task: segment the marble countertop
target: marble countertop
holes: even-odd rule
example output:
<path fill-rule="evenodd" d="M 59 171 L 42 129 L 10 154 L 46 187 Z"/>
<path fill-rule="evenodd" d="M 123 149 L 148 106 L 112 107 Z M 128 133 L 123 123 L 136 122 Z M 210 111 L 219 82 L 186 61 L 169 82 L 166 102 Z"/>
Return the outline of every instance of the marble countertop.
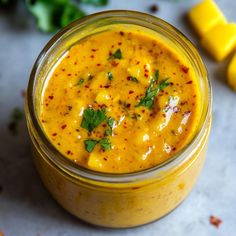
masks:
<path fill-rule="evenodd" d="M 199 181 L 190 195 L 183 204 L 170 214 L 159 221 L 137 228 L 121 230 L 114 230 L 94 227 L 84 223 L 72 216 L 60 207 L 43 187 L 32 163 L 29 139 L 24 121 L 21 122 L 18 136 L 12 136 L 7 128 L 11 111 L 15 107 L 23 107 L 23 98 L 21 94 L 26 86 L 31 68 L 38 54 L 51 35 L 40 33 L 35 27 L 34 23 L 22 5 L 7 12 L 0 9 L 0 149 L 0 230 L 7 236 L 73 236 L 112 235 L 139 236 L 150 235 L 181 236 L 185 235 L 192 236 L 236 236 L 236 105 L 236 94 L 230 90 L 226 84 L 226 75 L 225 71 L 227 62 L 217 63 L 210 59 L 200 47 L 197 38 L 187 24 L 183 14 L 197 1 L 191 0 L 128 0 L 111 0 L 109 6 L 102 8 L 96 8 L 90 7 L 86 9 L 89 13 L 107 9 L 129 9 L 147 12 L 149 6 L 154 2 L 158 3 L 160 9 L 156 15 L 171 23 L 185 33 L 197 46 L 207 66 L 214 93 L 213 126 L 210 137 L 206 163 Z M 227 17 L 231 21 L 236 21 L 235 11 L 236 7 L 236 1 L 228 0 L 216 0 Z M 218 230 L 209 223 L 209 215 L 219 216 L 224 221 Z"/>

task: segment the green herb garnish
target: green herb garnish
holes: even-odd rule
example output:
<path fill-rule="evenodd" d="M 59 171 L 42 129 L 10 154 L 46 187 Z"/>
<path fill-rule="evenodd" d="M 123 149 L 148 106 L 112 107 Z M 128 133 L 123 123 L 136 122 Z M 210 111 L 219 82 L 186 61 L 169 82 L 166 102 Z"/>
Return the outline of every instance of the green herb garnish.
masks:
<path fill-rule="evenodd" d="M 105 135 L 109 136 L 112 135 L 112 131 L 115 120 L 113 118 L 109 117 L 107 120 L 107 123 L 109 127 L 105 132 Z"/>
<path fill-rule="evenodd" d="M 90 153 L 92 152 L 97 144 L 100 144 L 103 150 L 105 151 L 111 149 L 111 143 L 109 139 L 107 138 L 103 138 L 99 140 L 89 139 L 84 141 L 86 151 Z"/>
<path fill-rule="evenodd" d="M 92 152 L 98 142 L 97 140 L 89 139 L 84 141 L 86 151 L 90 153 Z"/>
<path fill-rule="evenodd" d="M 155 96 L 159 93 L 159 91 L 164 89 L 165 88 L 170 84 L 167 79 L 161 81 L 157 84 L 157 83 L 159 76 L 159 71 L 156 71 L 154 77 L 151 81 L 147 89 L 144 97 L 140 99 L 139 103 L 135 106 L 137 107 L 142 106 L 149 108 L 147 109 L 152 109 L 154 104 L 154 100 Z M 156 84 L 158 85 L 154 88 L 155 83 Z"/>
<path fill-rule="evenodd" d="M 109 58 L 110 59 L 122 59 L 122 53 L 120 49 L 118 49 L 115 51 L 116 52 L 112 54 Z"/>
<path fill-rule="evenodd" d="M 111 149 L 111 143 L 109 139 L 107 138 L 102 138 L 99 142 L 99 143 L 104 151 Z"/>
<path fill-rule="evenodd" d="M 132 82 L 139 83 L 138 79 L 136 77 L 132 77 L 131 75 L 130 79 Z"/>
<path fill-rule="evenodd" d="M 81 3 L 88 4 L 96 6 L 104 6 L 108 4 L 108 0 L 80 0 Z"/>
<path fill-rule="evenodd" d="M 88 109 L 84 110 L 82 123 L 81 122 L 81 127 L 86 129 L 90 132 L 91 132 L 104 121 L 106 120 L 106 113 L 105 109 L 95 110 L 92 108 L 86 108 Z"/>
<path fill-rule="evenodd" d="M 36 19 L 37 20 L 37 24 L 39 29 L 45 32 L 54 32 L 60 28 L 65 26 L 67 25 L 74 20 L 75 20 L 84 16 L 85 16 L 85 13 L 79 8 L 69 0 L 50 0 L 52 1 L 44 0 L 27 0 L 26 2 L 29 10 Z"/>
<path fill-rule="evenodd" d="M 113 80 L 113 74 L 110 72 L 107 73 L 108 79 L 109 80 L 111 80 L 109 81 Z"/>
<path fill-rule="evenodd" d="M 84 79 L 80 78 L 82 79 L 78 79 L 80 80 L 74 85 L 82 85 L 84 83 Z"/>

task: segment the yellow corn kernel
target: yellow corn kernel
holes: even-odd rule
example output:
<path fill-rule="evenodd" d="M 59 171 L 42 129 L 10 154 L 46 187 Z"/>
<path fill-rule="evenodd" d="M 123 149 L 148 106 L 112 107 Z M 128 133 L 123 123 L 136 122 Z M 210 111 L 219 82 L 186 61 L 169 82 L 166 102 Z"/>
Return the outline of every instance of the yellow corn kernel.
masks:
<path fill-rule="evenodd" d="M 92 169 L 101 169 L 103 165 L 102 164 L 100 160 L 100 155 L 94 151 L 95 152 L 92 152 L 89 156 L 88 162 L 88 166 Z"/>
<path fill-rule="evenodd" d="M 236 92 L 236 53 L 235 53 L 228 67 L 227 74 L 228 83 Z"/>
<path fill-rule="evenodd" d="M 220 61 L 226 58 L 232 51 L 235 48 L 236 44 L 236 24 L 232 23 L 228 24 L 223 24 L 217 25 L 207 32 L 204 36 L 201 41 L 202 45 L 212 56 L 212 57 L 218 61 Z"/>
<path fill-rule="evenodd" d="M 106 106 L 109 102 L 110 98 L 110 96 L 106 90 L 101 90 L 97 95 L 95 99 L 96 102 L 100 104 L 106 104 Z"/>
<path fill-rule="evenodd" d="M 188 14 L 189 18 L 190 21 L 196 31 L 201 37 L 217 24 L 225 23 L 227 22 L 224 16 L 216 4 L 213 0 L 204 0 L 198 4 L 191 9 Z"/>

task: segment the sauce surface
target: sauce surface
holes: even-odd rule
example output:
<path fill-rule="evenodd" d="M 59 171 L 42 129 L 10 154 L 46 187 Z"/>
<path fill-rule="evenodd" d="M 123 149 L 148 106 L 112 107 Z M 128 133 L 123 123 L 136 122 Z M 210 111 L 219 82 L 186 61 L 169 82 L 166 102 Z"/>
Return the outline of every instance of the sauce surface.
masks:
<path fill-rule="evenodd" d="M 110 30 L 94 35 L 83 40 L 71 48 L 55 68 L 46 85 L 45 85 L 40 112 L 40 120 L 47 137 L 62 154 L 79 165 L 96 171 L 115 173 L 124 173 L 138 171 L 155 166 L 169 159 L 189 143 L 196 131 L 199 120 L 200 98 L 198 82 L 190 68 L 176 52 L 159 40 L 140 32 Z"/>

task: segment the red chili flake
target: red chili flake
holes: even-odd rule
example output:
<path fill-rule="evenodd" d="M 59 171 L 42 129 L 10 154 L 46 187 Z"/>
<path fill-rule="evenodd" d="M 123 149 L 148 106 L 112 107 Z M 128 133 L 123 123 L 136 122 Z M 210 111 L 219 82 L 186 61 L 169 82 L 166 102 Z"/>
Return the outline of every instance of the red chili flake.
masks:
<path fill-rule="evenodd" d="M 109 85 L 105 85 L 104 88 L 109 88 L 111 86 Z"/>
<path fill-rule="evenodd" d="M 119 47 L 121 44 L 122 46 L 122 42 L 118 42 Z"/>
<path fill-rule="evenodd" d="M 47 106 L 50 104 L 46 103 L 46 107 Z"/>
<path fill-rule="evenodd" d="M 98 63 L 97 66 L 101 66 L 102 65 Z"/>
<path fill-rule="evenodd" d="M 72 109 L 72 106 L 67 106 L 69 111 L 73 110 Z"/>
<path fill-rule="evenodd" d="M 53 133 L 52 136 L 56 136 L 57 134 L 58 133 Z"/>
<path fill-rule="evenodd" d="M 69 73 L 68 72 L 67 76 L 71 76 L 73 74 Z"/>
<path fill-rule="evenodd" d="M 149 9 L 150 13 L 156 13 L 159 9 L 158 5 L 154 4 L 153 3 L 150 7 L 149 5 Z"/>
<path fill-rule="evenodd" d="M 52 100 L 54 97 L 55 96 L 50 95 L 52 96 L 48 96 L 48 98 Z"/>
<path fill-rule="evenodd" d="M 120 35 L 123 36 L 124 36 L 124 32 L 120 31 Z"/>
<path fill-rule="evenodd" d="M 112 56 L 112 52 L 110 50 L 109 52 L 109 56 Z"/>
<path fill-rule="evenodd" d="M 115 67 L 119 65 L 119 63 L 114 61 L 113 62 L 112 60 L 111 65 Z"/>
<path fill-rule="evenodd" d="M 73 155 L 73 152 L 69 150 L 67 152 L 68 155 Z"/>
<path fill-rule="evenodd" d="M 103 88 L 103 85 L 99 85 L 100 88 Z"/>
<path fill-rule="evenodd" d="M 102 158 L 106 161 L 107 161 L 107 158 L 106 157 Z"/>
<path fill-rule="evenodd" d="M 132 77 L 131 76 L 127 76 L 127 80 L 130 81 Z"/>
<path fill-rule="evenodd" d="M 136 65 L 140 64 L 140 61 L 138 61 L 137 60 Z"/>
<path fill-rule="evenodd" d="M 176 151 L 176 147 L 173 147 L 172 150 L 175 151 Z"/>
<path fill-rule="evenodd" d="M 129 94 L 133 94 L 135 92 L 131 90 L 130 89 Z"/>
<path fill-rule="evenodd" d="M 87 85 L 85 85 L 85 88 L 89 88 L 89 86 Z"/>
<path fill-rule="evenodd" d="M 143 108 L 142 113 L 145 113 L 145 110 Z"/>
<path fill-rule="evenodd" d="M 154 51 L 150 49 L 148 52 L 151 53 Z"/>
<path fill-rule="evenodd" d="M 183 101 L 179 104 L 182 106 L 188 103 L 187 101 Z"/>
<path fill-rule="evenodd" d="M 63 125 L 62 124 L 61 129 L 65 129 L 67 126 L 68 125 Z"/>
<path fill-rule="evenodd" d="M 99 49 L 90 49 L 94 52 L 95 52 Z"/>
<path fill-rule="evenodd" d="M 91 55 L 90 58 L 94 58 L 94 55 Z"/>
<path fill-rule="evenodd" d="M 185 66 L 181 66 L 181 70 L 186 74 L 188 73 L 189 69 L 189 68 Z"/>
<path fill-rule="evenodd" d="M 131 104 L 127 104 L 126 107 L 129 108 L 130 108 Z"/>
<path fill-rule="evenodd" d="M 209 218 L 210 222 L 210 224 L 211 224 L 217 228 L 219 228 L 220 224 L 222 224 L 222 220 L 219 218 L 215 216 L 210 216 L 210 220 Z"/>
<path fill-rule="evenodd" d="M 143 75 L 147 78 L 148 78 L 148 74 L 146 73 Z"/>
<path fill-rule="evenodd" d="M 75 60 L 74 65 L 77 65 L 77 62 Z"/>
<path fill-rule="evenodd" d="M 65 69 L 66 68 L 64 68 L 60 70 L 62 70 L 64 73 Z"/>
<path fill-rule="evenodd" d="M 165 119 L 166 115 L 166 114 L 162 114 L 162 115 Z"/>
<path fill-rule="evenodd" d="M 193 81 L 189 80 L 191 81 L 186 82 L 186 84 L 192 84 Z"/>

